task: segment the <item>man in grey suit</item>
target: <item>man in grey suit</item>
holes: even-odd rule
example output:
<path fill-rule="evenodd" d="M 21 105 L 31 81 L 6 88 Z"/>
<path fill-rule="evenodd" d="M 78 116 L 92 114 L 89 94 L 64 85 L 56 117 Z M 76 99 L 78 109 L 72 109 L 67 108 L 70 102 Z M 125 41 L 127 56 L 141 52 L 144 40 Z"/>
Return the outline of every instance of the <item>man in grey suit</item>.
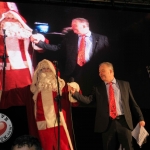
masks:
<path fill-rule="evenodd" d="M 133 130 L 133 126 L 131 110 L 135 116 L 138 121 L 140 126 L 145 126 L 145 123 L 144 118 L 141 111 L 134 98 L 132 92 L 130 88 L 129 82 L 118 80 L 114 77 L 114 72 L 113 65 L 108 62 L 104 62 L 99 65 L 99 75 L 103 82 L 98 86 L 94 88 L 92 94 L 88 96 L 84 96 L 73 89 L 73 88 L 69 91 L 72 93 L 72 97 L 79 101 L 83 102 L 87 104 L 95 100 L 96 102 L 96 109 L 97 107 L 95 122 L 95 132 L 101 133 L 102 137 L 103 145 L 103 149 L 106 150 L 116 150 L 118 149 L 117 145 L 118 141 L 122 146 L 126 150 L 133 150 L 132 139 L 131 131 Z M 114 90 L 114 94 L 116 106 L 117 115 L 114 119 L 110 117 L 109 98 L 109 93 L 108 91 L 109 87 L 109 83 L 112 83 L 112 86 Z"/>
<path fill-rule="evenodd" d="M 31 36 L 31 41 L 35 43 L 37 46 L 42 48 L 46 50 L 54 51 L 58 51 L 58 49 L 60 53 L 58 56 L 59 64 L 61 75 L 63 79 L 67 80 L 71 77 L 73 77 L 75 81 L 79 83 L 82 89 L 83 89 L 82 85 L 88 87 L 93 84 L 97 76 L 95 77 L 99 63 L 104 61 L 108 58 L 110 53 L 109 48 L 109 42 L 107 36 L 99 34 L 94 33 L 90 31 L 89 23 L 87 19 L 83 18 L 76 18 L 72 20 L 70 29 L 65 35 L 61 43 L 62 44 L 55 45 L 51 44 L 47 44 L 36 38 L 36 35 Z M 77 63 L 79 44 L 80 46 L 81 36 L 85 36 L 86 47 L 85 50 L 85 63 L 83 66 L 79 66 Z M 88 79 L 89 82 L 87 86 L 86 84 Z"/>

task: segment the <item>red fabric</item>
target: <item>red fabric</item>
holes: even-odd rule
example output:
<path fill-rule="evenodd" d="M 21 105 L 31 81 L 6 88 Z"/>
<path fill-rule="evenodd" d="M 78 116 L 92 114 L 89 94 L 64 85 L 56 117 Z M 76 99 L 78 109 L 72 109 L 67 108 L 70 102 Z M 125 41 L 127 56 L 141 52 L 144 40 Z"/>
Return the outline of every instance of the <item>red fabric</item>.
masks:
<path fill-rule="evenodd" d="M 58 127 L 54 127 L 52 128 L 48 128 L 45 130 L 39 130 L 40 139 L 42 144 L 43 150 L 58 150 Z M 63 127 L 61 125 L 60 127 L 60 150 L 70 150 L 67 138 Z"/>
<path fill-rule="evenodd" d="M 0 2 L 0 9 L 1 7 L 0 12 L 0 18 L 1 18 L 3 13 L 5 13 L 10 10 L 8 7 L 7 3 L 5 2 Z"/>
<path fill-rule="evenodd" d="M 42 92 L 38 93 L 38 95 L 36 103 L 37 110 L 36 111 L 36 121 L 44 121 L 45 119 L 43 107 L 42 100 L 41 93 Z"/>
<path fill-rule="evenodd" d="M 85 40 L 85 36 L 82 36 L 79 48 L 78 53 L 77 63 L 79 66 L 83 66 L 85 63 L 85 43 L 86 45 Z"/>
<path fill-rule="evenodd" d="M 63 113 L 64 118 L 66 122 L 66 123 L 69 133 L 73 146 L 75 145 L 75 141 L 73 136 L 73 132 L 71 116 L 71 105 L 68 99 L 68 89 L 66 85 L 63 89 L 62 93 L 62 97 L 60 99 L 61 105 L 60 103 L 62 113 Z M 47 128 L 44 130 L 38 130 L 41 142 L 44 150 L 53 150 L 53 148 L 55 149 L 58 143 L 57 144 L 58 134 L 57 132 L 58 128 L 59 127 L 55 126 L 57 127 Z M 36 121 L 43 121 L 45 120 L 45 116 L 43 108 L 41 93 L 42 92 L 38 93 L 37 102 L 36 109 L 37 107 L 36 116 Z M 70 150 L 70 149 L 67 137 L 65 132 L 63 126 L 60 126 L 60 149 L 63 150 Z M 58 116 L 59 109 L 58 108 L 58 104 L 56 100 L 55 99 L 57 95 L 57 92 L 53 92 L 53 99 L 56 116 Z M 73 106 L 77 106 L 77 104 Z"/>
<path fill-rule="evenodd" d="M 19 15 L 19 16 L 26 24 L 26 21 L 24 17 L 19 14 L 19 13 L 14 10 L 11 10 L 8 6 L 7 2 L 0 2 L 0 9 L 1 7 L 0 12 L 0 18 L 1 18 L 3 13 L 5 13 L 9 11 L 12 11 Z"/>
<path fill-rule="evenodd" d="M 30 85 L 31 79 L 31 77 L 28 69 L 23 69 L 19 70 L 7 70 L 5 73 L 5 77 L 3 82 L 2 80 L 2 86 L 4 81 L 5 85 L 4 86 L 5 91 L 8 91 L 12 89 L 19 88 L 19 87 L 22 88 L 25 86 Z M 3 76 L 0 75 L 1 79 Z M 2 70 L 1 73 L 3 74 Z M 23 76 L 24 75 L 26 76 Z"/>
<path fill-rule="evenodd" d="M 34 104 L 32 98 L 32 93 L 30 92 L 31 76 L 28 68 L 22 69 L 18 69 L 12 70 L 10 67 L 10 70 L 5 69 L 5 76 L 3 76 L 4 72 L 4 71 L 1 65 L 0 78 L 0 85 L 1 85 L 0 89 L 3 89 L 1 98 L 0 103 L 0 109 L 6 109 L 13 106 L 26 106 L 29 133 L 34 136 L 38 137 L 38 133 L 35 122 L 34 111 Z M 3 56 L 4 52 L 4 49 L 3 36 L 0 36 L 0 56 Z M 24 50 L 23 40 L 19 40 L 19 44 L 21 49 L 22 55 L 23 60 L 26 60 L 25 55 L 23 50 Z M 32 53 L 32 50 L 30 46 L 29 49 L 29 53 Z M 9 63 L 9 61 L 7 58 L 5 63 Z M 3 63 L 3 61 L 4 60 L 0 59 L 0 63 Z M 5 64 L 7 65 L 9 64 Z"/>
<path fill-rule="evenodd" d="M 55 150 L 53 149 L 57 150 L 58 144 L 58 126 L 55 127 L 47 128 L 43 130 L 38 130 L 41 143 L 44 150 Z M 36 121 L 44 121 L 45 119 L 45 117 L 43 107 L 42 101 L 41 92 L 38 94 L 37 101 Z M 60 149 L 63 150 L 70 150 L 68 140 L 65 132 L 63 126 L 60 126 Z M 58 114 L 58 110 L 57 103 L 58 102 L 54 101 L 54 105 L 56 114 Z M 53 97 L 55 98 L 57 94 L 56 92 L 53 92 Z M 64 110 L 63 111 L 64 113 Z"/>
<path fill-rule="evenodd" d="M 0 90 L 3 89 L 1 98 L 0 103 L 0 109 L 6 109 L 13 106 L 26 106 L 29 133 L 34 136 L 38 137 L 38 133 L 35 121 L 34 110 L 34 105 L 32 97 L 33 96 L 31 92 L 30 93 L 31 76 L 29 70 L 29 68 L 21 69 L 15 69 L 13 70 L 10 65 L 9 71 L 7 68 L 9 63 L 8 57 L 6 60 L 6 68 L 4 73 L 3 63 L 3 59 L 0 59 Z M 3 56 L 4 54 L 5 47 L 4 46 L 4 37 L 0 35 L 0 56 Z M 26 61 L 24 50 L 24 44 L 23 40 L 19 40 L 19 45 L 21 53 L 22 51 L 21 55 L 23 60 Z M 28 50 L 30 56 L 32 55 L 33 51 L 33 49 L 30 42 L 30 44 Z M 33 58 L 32 63 L 34 64 L 33 67 L 36 64 L 34 56 L 31 58 Z M 5 76 L 2 75 L 5 73 Z M 6 51 L 6 55 L 8 55 L 7 53 Z M 13 42 L 12 45 L 13 47 Z"/>
<path fill-rule="evenodd" d="M 6 109 L 13 106 L 26 106 L 27 115 L 28 123 L 29 134 L 39 138 L 40 140 L 36 122 L 34 112 L 34 103 L 33 98 L 32 100 L 33 95 L 30 91 L 30 85 L 22 88 L 16 88 L 8 91 L 4 91 L 2 94 L 2 99 L 0 103 L 0 109 Z M 64 113 L 67 126 L 70 136 L 73 145 L 75 148 L 75 140 L 73 134 L 73 127 L 71 117 L 72 119 L 71 112 L 71 104 L 68 99 L 68 90 L 66 85 L 63 89 L 63 92 L 61 100 L 61 104 L 63 111 L 64 109 L 66 113 L 65 114 Z M 40 131 L 40 136 L 44 136 L 44 135 L 46 132 L 49 133 L 49 130 L 41 132 Z M 78 103 L 73 103 L 73 106 L 78 106 Z M 62 128 L 60 132 L 64 135 L 61 136 L 65 136 L 67 135 L 63 134 Z M 56 95 L 56 91 L 54 94 L 54 98 Z M 55 101 L 55 106 L 56 108 L 57 104 Z M 65 142 L 65 137 L 60 137 L 64 139 Z M 66 141 L 65 143 L 67 143 Z"/>
<path fill-rule="evenodd" d="M 32 97 L 33 96 L 31 92 L 30 91 L 30 86 L 28 86 L 21 88 L 17 88 L 7 91 L 3 91 L 2 96 L 2 98 L 0 102 L 0 109 L 6 109 L 13 106 L 26 106 L 27 116 L 28 121 L 28 125 L 29 133 L 34 136 L 39 137 L 37 127 L 35 122 L 34 109 L 34 103 Z"/>
<path fill-rule="evenodd" d="M 116 106 L 114 94 L 114 90 L 112 86 L 112 82 L 110 83 L 109 84 L 109 103 L 110 113 L 110 117 L 114 119 L 114 117 L 115 119 L 117 115 Z"/>
<path fill-rule="evenodd" d="M 29 68 L 17 69 L 12 69 L 12 67 L 9 61 L 9 57 L 6 49 L 6 55 L 8 56 L 6 59 L 6 68 L 3 68 L 3 64 L 4 62 L 3 57 L 5 53 L 4 54 L 5 47 L 4 38 L 1 34 L 0 37 L 0 57 L 1 55 L 0 62 L 0 90 L 2 90 L 2 94 L 0 102 L 0 109 L 6 109 L 13 106 L 26 106 L 27 115 L 28 123 L 29 134 L 38 137 L 38 132 L 35 119 L 34 110 L 34 105 L 33 98 L 32 100 L 33 95 L 30 90 L 30 86 L 32 79 L 31 80 L 31 75 L 29 71 Z M 26 59 L 24 48 L 25 50 L 24 40 L 22 39 L 19 40 L 19 47 L 21 52 L 21 56 L 22 60 L 26 62 L 27 57 Z M 4 2 L 0 2 L 0 18 L 2 17 L 2 13 L 10 11 L 9 10 L 7 3 Z M 27 49 L 28 47 L 28 52 L 30 56 L 30 59 L 32 55 L 32 58 L 32 62 L 33 66 L 37 66 L 35 65 L 37 64 L 33 54 L 33 49 L 31 44 L 30 42 L 29 48 L 26 44 Z M 15 50 L 15 42 L 14 44 L 12 39 L 12 41 L 8 40 L 7 43 L 8 47 L 9 46 Z M 16 12 L 12 10 L 14 12 L 18 14 L 25 23 L 26 23 L 26 20 L 21 15 Z M 5 40 L 9 38 L 7 36 Z M 46 38 L 46 42 L 48 43 L 48 41 Z M 8 66 L 9 68 L 9 69 L 7 68 Z"/>
<path fill-rule="evenodd" d="M 10 67 L 11 68 L 7 69 L 9 61 L 8 56 L 7 58 L 6 61 L 7 65 L 6 63 L 6 68 L 5 68 L 2 67 L 3 62 L 4 63 L 2 59 L 0 59 L 0 66 L 1 64 L 0 69 L 0 90 L 3 89 L 4 91 L 8 91 L 15 88 L 20 88 L 20 87 L 22 88 L 28 85 L 30 85 L 32 80 L 31 81 L 31 76 L 29 70 L 29 68 L 19 69 L 13 69 L 12 70 L 11 65 L 10 63 Z M 19 40 L 19 44 L 22 57 L 22 60 L 25 61 L 26 61 L 26 59 L 24 49 L 24 42 L 23 40 Z M 0 56 L 3 56 L 4 54 L 4 41 L 3 36 L 0 36 Z M 29 54 L 32 50 L 31 47 L 29 47 Z M 6 51 L 6 53 L 7 57 L 8 55 Z M 4 73 L 4 69 L 5 69 L 5 75 Z M 6 76 L 3 77 L 3 74 Z M 3 87 L 4 85 L 4 89 Z"/>

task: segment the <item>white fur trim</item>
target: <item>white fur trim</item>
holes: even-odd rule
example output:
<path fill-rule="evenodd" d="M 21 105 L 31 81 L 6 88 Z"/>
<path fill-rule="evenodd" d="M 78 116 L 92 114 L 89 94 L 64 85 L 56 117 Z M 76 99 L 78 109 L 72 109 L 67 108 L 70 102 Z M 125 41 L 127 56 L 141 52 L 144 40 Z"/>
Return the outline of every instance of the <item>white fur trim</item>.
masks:
<path fill-rule="evenodd" d="M 80 91 L 80 88 L 78 84 L 79 83 L 74 82 L 68 83 L 67 84 L 73 88 L 78 92 Z M 70 102 L 73 103 L 77 102 L 77 100 L 72 97 L 71 93 L 69 93 L 68 97 Z"/>
<path fill-rule="evenodd" d="M 78 83 L 74 82 L 70 82 L 72 83 L 67 83 L 68 85 L 75 89 L 79 92 L 80 88 Z"/>
<path fill-rule="evenodd" d="M 13 2 L 7 2 L 7 5 L 10 10 L 13 10 L 19 13 L 18 9 L 15 3 Z"/>
<path fill-rule="evenodd" d="M 37 125 L 38 130 L 42 130 L 46 129 L 46 121 L 39 121 L 38 120 Z"/>
<path fill-rule="evenodd" d="M 5 18 L 6 14 L 11 13 L 14 17 L 16 19 L 21 23 L 23 27 L 31 32 L 32 32 L 32 29 L 28 26 L 27 25 L 23 20 L 19 14 L 15 12 L 10 10 L 10 11 L 7 12 L 2 14 L 2 18 L 1 16 L 0 21 L 1 21 Z"/>

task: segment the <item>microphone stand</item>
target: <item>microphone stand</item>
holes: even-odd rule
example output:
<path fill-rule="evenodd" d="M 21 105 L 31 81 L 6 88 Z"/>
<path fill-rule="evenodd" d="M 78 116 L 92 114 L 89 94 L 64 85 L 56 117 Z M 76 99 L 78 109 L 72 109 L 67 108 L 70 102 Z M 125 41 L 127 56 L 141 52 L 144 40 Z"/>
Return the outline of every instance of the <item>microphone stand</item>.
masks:
<path fill-rule="evenodd" d="M 53 61 L 54 64 L 56 68 L 56 73 L 57 87 L 58 90 L 57 95 L 55 98 L 56 102 L 57 101 L 58 115 L 57 113 L 58 127 L 58 150 L 60 150 L 60 113 L 59 113 L 61 110 L 61 101 L 60 90 L 59 86 L 60 88 L 59 84 L 58 75 L 58 69 L 59 71 L 58 66 L 58 62 L 57 61 Z"/>
<path fill-rule="evenodd" d="M 4 40 L 4 54 L 1 56 L 0 57 L 3 61 L 3 80 L 2 78 L 3 82 L 2 81 L 3 85 L 2 83 L 2 89 L 5 90 L 5 76 L 6 70 L 5 72 L 6 64 L 6 60 L 8 56 L 7 57 L 6 50 L 6 43 L 5 39 L 6 39 L 5 29 L 3 29 L 3 34 L 4 38 L 3 42 Z"/>

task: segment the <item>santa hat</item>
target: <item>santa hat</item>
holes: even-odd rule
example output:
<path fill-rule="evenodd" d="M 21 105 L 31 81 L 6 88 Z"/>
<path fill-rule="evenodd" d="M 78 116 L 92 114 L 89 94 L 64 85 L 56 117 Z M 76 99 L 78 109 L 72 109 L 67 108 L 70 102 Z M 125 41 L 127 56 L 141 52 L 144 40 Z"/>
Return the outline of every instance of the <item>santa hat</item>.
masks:
<path fill-rule="evenodd" d="M 50 69 L 51 69 L 51 70 L 54 74 L 55 76 L 56 74 L 56 70 L 52 62 L 46 59 L 43 59 L 43 60 L 39 62 L 34 72 L 33 78 L 32 81 L 32 85 L 35 85 L 37 82 L 38 76 L 41 71 L 41 69 L 45 68 L 46 67 Z M 65 85 L 65 81 L 59 77 L 58 78 L 58 79 L 61 83 L 62 86 L 61 87 L 62 89 Z"/>
<path fill-rule="evenodd" d="M 0 21 L 2 17 L 2 14 L 8 12 L 10 10 L 12 10 L 18 13 L 19 13 L 18 9 L 15 3 L 11 2 L 0 2 L 0 9 L 1 7 L 0 12 Z"/>
<path fill-rule="evenodd" d="M 32 32 L 32 30 L 28 25 L 27 27 L 26 21 L 19 13 L 18 9 L 15 3 L 11 2 L 0 2 L 0 22 L 5 18 L 8 13 L 11 13 L 15 19 L 16 19 L 21 23 L 24 28 Z"/>
<path fill-rule="evenodd" d="M 39 62 L 36 68 L 33 76 L 32 83 L 30 87 L 31 92 L 34 93 L 33 100 L 35 101 L 37 98 L 38 92 L 39 92 L 36 86 L 37 81 L 38 83 L 38 77 L 40 72 L 42 71 L 40 70 L 46 67 L 50 69 L 51 69 L 51 70 L 54 74 L 55 75 L 56 75 L 56 71 L 54 66 L 52 62 L 48 60 L 44 59 L 43 60 Z M 65 85 L 65 81 L 59 77 L 58 76 L 58 81 L 61 82 L 61 88 L 60 86 L 61 90 L 62 90 L 62 89 Z M 60 91 L 60 94 L 62 94 L 62 91 Z"/>

